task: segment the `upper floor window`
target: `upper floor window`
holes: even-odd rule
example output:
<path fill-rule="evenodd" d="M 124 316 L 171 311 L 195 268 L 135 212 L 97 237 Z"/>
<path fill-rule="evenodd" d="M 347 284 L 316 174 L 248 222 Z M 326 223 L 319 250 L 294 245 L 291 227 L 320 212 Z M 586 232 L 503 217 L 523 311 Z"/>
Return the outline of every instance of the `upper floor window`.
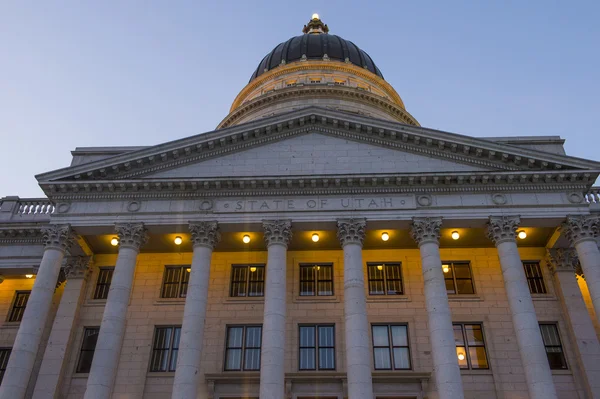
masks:
<path fill-rule="evenodd" d="M 556 324 L 540 324 L 541 335 L 544 343 L 549 364 L 551 369 L 568 369 L 560 338 Z"/>
<path fill-rule="evenodd" d="M 335 334 L 333 325 L 301 325 L 299 328 L 299 370 L 335 370 Z"/>
<path fill-rule="evenodd" d="M 114 267 L 100 267 L 97 281 L 96 286 L 94 292 L 93 299 L 107 299 L 114 270 Z"/>
<path fill-rule="evenodd" d="M 231 278 L 231 283 L 230 296 L 235 297 L 260 297 L 264 296 L 265 267 L 261 264 L 252 264 L 248 265 L 232 265 Z"/>
<path fill-rule="evenodd" d="M 321 83 L 321 79 L 319 78 L 310 78 L 309 81 L 311 84 L 316 84 Z"/>
<path fill-rule="evenodd" d="M 25 309 L 29 298 L 32 291 L 16 291 L 13 305 L 9 315 L 8 322 L 19 322 L 22 320 Z"/>
<path fill-rule="evenodd" d="M 286 83 L 286 87 L 292 87 L 297 85 L 297 81 L 295 80 L 291 81 L 287 81 Z"/>
<path fill-rule="evenodd" d="M 409 350 L 407 325 L 372 325 L 373 352 L 374 356 L 374 368 L 378 370 L 400 370 L 411 369 L 410 355 Z"/>
<path fill-rule="evenodd" d="M 442 262 L 442 268 L 444 275 L 447 292 L 449 294 L 474 294 L 474 289 L 472 276 L 470 266 L 468 262 Z"/>
<path fill-rule="evenodd" d="M 300 296 L 333 296 L 333 264 L 300 264 Z"/>
<path fill-rule="evenodd" d="M 0 348 L 0 385 L 2 381 L 7 367 L 7 366 L 11 352 L 11 348 Z"/>
<path fill-rule="evenodd" d="M 84 330 L 83 338 L 76 370 L 77 373 L 89 373 L 90 371 L 93 358 L 97 341 L 99 334 L 99 327 L 86 327 Z"/>
<path fill-rule="evenodd" d="M 401 263 L 367 263 L 368 274 L 369 294 L 372 295 L 403 295 L 403 287 L 401 269 Z"/>
<path fill-rule="evenodd" d="M 342 86 L 346 84 L 346 82 L 342 80 L 334 80 L 334 85 L 338 85 Z"/>
<path fill-rule="evenodd" d="M 227 327 L 225 366 L 225 371 L 256 371 L 260 369 L 260 357 L 262 333 L 262 327 L 257 325 L 249 325 L 247 326 L 231 326 Z"/>
<path fill-rule="evenodd" d="M 150 372 L 171 372 L 175 371 L 176 367 L 179 345 L 181 332 L 181 326 L 167 326 L 165 327 L 156 327 L 154 336 L 150 366 Z"/>
<path fill-rule="evenodd" d="M 534 262 L 528 261 L 523 263 L 524 269 L 530 291 L 530 293 L 535 294 L 546 294 L 547 292 L 543 278 L 541 268 L 539 262 Z"/>
<path fill-rule="evenodd" d="M 191 270 L 189 265 L 180 265 L 176 266 L 165 266 L 162 288 L 161 293 L 161 298 L 185 298 L 187 293 L 188 284 Z"/>
<path fill-rule="evenodd" d="M 476 324 L 459 323 L 453 324 L 455 341 L 459 366 L 463 369 L 489 369 L 483 333 L 482 324 Z"/>

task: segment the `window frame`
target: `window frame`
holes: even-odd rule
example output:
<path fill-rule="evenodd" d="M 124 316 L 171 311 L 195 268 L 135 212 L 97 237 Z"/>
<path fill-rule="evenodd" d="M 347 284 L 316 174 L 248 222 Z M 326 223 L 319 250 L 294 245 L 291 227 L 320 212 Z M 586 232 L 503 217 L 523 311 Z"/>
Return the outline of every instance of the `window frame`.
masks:
<path fill-rule="evenodd" d="M 258 263 L 258 264 L 249 263 L 247 264 L 231 264 L 230 270 L 229 297 L 232 298 L 263 298 L 265 293 L 266 271 L 266 265 Z M 263 278 L 254 282 L 262 284 L 261 295 L 249 295 L 250 291 L 250 282 L 251 284 L 250 275 L 251 271 L 250 270 L 251 267 L 262 268 L 263 272 L 262 273 Z M 234 268 L 246 268 L 245 279 L 243 283 L 245 284 L 244 295 L 234 295 L 234 284 L 239 284 L 243 281 L 234 281 Z"/>
<path fill-rule="evenodd" d="M 452 274 L 453 287 L 455 292 L 450 294 L 446 288 L 447 295 L 452 296 L 456 296 L 465 295 L 469 296 L 477 294 L 472 267 L 470 261 L 441 261 L 442 267 L 445 264 L 450 266 L 450 271 Z M 469 271 L 472 290 L 472 293 L 459 293 L 457 281 L 460 280 L 470 280 L 465 278 L 457 278 L 455 271 L 455 265 L 467 265 Z M 446 277 L 446 273 L 443 273 L 444 277 L 444 282 L 446 285 L 446 281 L 451 279 Z"/>
<path fill-rule="evenodd" d="M 569 370 L 569 367 L 565 353 L 564 345 L 561 338 L 558 323 L 554 322 L 541 322 L 537 324 L 539 324 L 540 328 L 540 334 L 542 338 L 542 341 L 544 345 L 545 351 L 548 357 L 548 348 L 560 348 L 560 353 L 563 361 L 564 367 L 560 368 L 553 368 L 550 362 L 550 359 L 548 359 L 550 370 Z M 542 330 L 542 325 L 553 326 L 556 332 L 557 337 L 560 345 L 550 345 L 546 344 Z"/>
<path fill-rule="evenodd" d="M 335 292 L 334 283 L 335 279 L 334 272 L 334 265 L 330 262 L 325 263 L 298 263 L 299 277 L 299 286 L 298 297 L 331 297 L 335 296 Z M 319 279 L 318 272 L 319 268 L 315 271 L 313 280 L 304 280 L 302 276 L 302 269 L 311 267 L 313 268 L 318 267 L 329 267 L 331 270 L 331 279 Z M 331 294 L 327 294 L 319 295 L 319 283 L 327 283 L 328 281 L 331 285 Z M 303 294 L 302 287 L 302 283 L 306 283 L 308 282 L 312 282 L 314 287 L 313 294 Z"/>
<path fill-rule="evenodd" d="M 154 331 L 152 339 L 151 348 L 148 371 L 150 373 L 174 373 L 176 370 L 176 366 L 177 362 L 175 362 L 175 369 L 171 370 L 171 365 L 173 358 L 173 351 L 176 350 L 178 356 L 179 346 L 181 343 L 181 333 L 182 325 L 154 325 Z M 158 329 L 167 329 L 169 328 L 172 330 L 168 348 L 157 349 L 155 341 L 157 336 Z M 167 370 L 153 370 L 153 364 L 155 353 L 154 352 L 168 350 L 168 355 Z M 176 328 L 180 330 L 179 337 L 179 344 L 176 349 L 173 347 L 175 336 L 175 332 Z"/>
<path fill-rule="evenodd" d="M 260 372 L 262 361 L 262 348 L 263 328 L 262 324 L 230 324 L 226 325 L 225 344 L 223 367 L 223 372 Z M 259 349 L 259 360 L 258 369 L 248 369 L 244 368 L 247 349 Z M 260 328 L 260 332 L 261 338 L 259 347 L 246 347 L 246 333 L 248 328 L 256 328 Z M 242 328 L 242 343 L 241 347 L 228 347 L 230 329 L 234 328 Z M 227 358 L 228 352 L 230 349 L 241 350 L 240 363 L 240 368 L 228 368 Z"/>
<path fill-rule="evenodd" d="M 77 359 L 75 366 L 75 374 L 86 374 L 90 372 L 88 371 L 80 371 L 80 364 L 82 357 L 82 352 L 92 352 L 92 360 L 93 362 L 93 357 L 95 353 L 95 345 L 93 350 L 85 349 L 83 347 L 85 340 L 86 336 L 86 332 L 92 330 L 97 330 L 99 335 L 100 330 L 100 326 L 85 326 L 83 329 L 83 333 Z M 90 369 L 91 371 L 91 362 L 90 364 Z"/>
<path fill-rule="evenodd" d="M 114 273 L 115 267 L 113 266 L 103 266 L 98 268 L 99 271 L 98 274 L 92 295 L 92 300 L 106 300 L 108 296 Z M 110 272 L 110 277 L 108 282 L 99 282 L 104 272 Z M 99 287 L 106 287 L 106 296 L 98 297 Z"/>
<path fill-rule="evenodd" d="M 413 370 L 413 364 L 410 346 L 410 334 L 408 326 L 408 323 L 371 323 L 371 342 L 373 358 L 373 370 L 379 370 L 400 371 Z M 387 348 L 390 356 L 390 368 L 376 368 L 375 357 L 375 348 Z M 408 352 L 409 368 L 395 368 L 394 348 L 406 348 Z M 394 346 L 391 328 L 395 326 L 406 327 L 407 346 Z M 383 327 L 381 326 L 387 327 L 389 346 L 375 346 L 373 330 L 374 327 Z"/>
<path fill-rule="evenodd" d="M 530 294 L 535 295 L 548 295 L 548 288 L 545 283 L 544 277 L 540 261 L 523 260 L 522 262 L 526 279 L 529 289 Z M 541 287 L 543 288 L 543 292 L 532 292 L 532 282 L 536 282 L 536 281 L 541 283 Z M 527 266 L 533 266 L 537 268 L 537 272 L 540 276 L 528 276 Z"/>
<path fill-rule="evenodd" d="M 2 383 L 5 372 L 12 352 L 12 347 L 0 347 L 0 384 Z M 6 353 L 6 356 L 3 355 Z"/>
<path fill-rule="evenodd" d="M 460 370 L 490 370 L 490 362 L 489 355 L 487 349 L 487 342 L 484 331 L 483 322 L 452 322 L 453 330 L 455 326 L 460 326 L 462 334 L 463 340 L 465 351 L 465 358 L 467 361 L 467 367 L 461 367 L 459 363 Z M 479 347 L 483 347 L 486 359 L 487 368 L 486 366 L 485 368 L 481 367 L 473 368 L 470 355 L 469 348 L 471 347 L 475 348 Z M 467 337 L 466 332 L 465 326 L 472 326 L 474 325 L 479 326 L 481 330 L 483 345 L 469 345 Z M 455 347 L 457 348 L 460 346 L 455 343 Z"/>
<path fill-rule="evenodd" d="M 298 325 L 298 370 L 302 372 L 307 371 L 337 371 L 336 334 L 335 323 L 319 323 L 313 324 L 307 323 L 303 323 Z M 301 354 L 301 349 L 314 349 L 315 353 L 315 368 L 301 368 L 301 363 L 302 359 Z M 321 368 L 319 360 L 319 349 L 333 349 L 333 368 Z M 319 327 L 332 327 L 333 346 L 319 346 Z M 301 328 L 313 327 L 315 331 L 314 340 L 316 346 L 301 346 Z"/>
<path fill-rule="evenodd" d="M 164 268 L 162 281 L 160 291 L 160 299 L 179 299 L 186 298 L 190 275 L 191 275 L 191 265 L 165 265 Z M 180 268 L 180 271 L 176 282 L 166 282 L 167 270 L 175 270 Z M 167 284 L 172 285 L 177 285 L 176 292 L 176 296 L 165 296 L 165 288 Z M 182 295 L 183 288 L 185 285 L 185 294 Z M 184 276 L 187 276 L 187 281 L 184 281 Z M 190 269 L 189 273 L 186 269 Z"/>
<path fill-rule="evenodd" d="M 16 290 L 13 299 L 11 306 L 8 313 L 6 321 L 13 323 L 20 323 L 23 317 L 32 291 L 30 290 Z M 20 294 L 27 294 L 27 298 L 25 299 L 25 303 L 22 305 L 17 305 L 18 299 Z M 17 309 L 22 311 L 20 311 L 18 319 L 13 319 L 14 314 Z"/>
<path fill-rule="evenodd" d="M 405 290 L 404 283 L 402 262 L 367 262 L 367 288 L 370 296 L 378 296 L 376 297 L 387 296 L 395 297 L 405 295 Z M 369 272 L 370 267 L 376 267 L 380 265 L 383 265 L 383 279 L 372 279 Z M 400 293 L 393 294 L 389 294 L 388 281 L 400 281 Z M 371 281 L 382 281 L 383 283 L 384 292 L 380 294 L 374 293 L 371 289 Z M 400 278 L 398 279 L 389 279 L 387 269 L 388 271 L 388 266 L 398 266 Z"/>

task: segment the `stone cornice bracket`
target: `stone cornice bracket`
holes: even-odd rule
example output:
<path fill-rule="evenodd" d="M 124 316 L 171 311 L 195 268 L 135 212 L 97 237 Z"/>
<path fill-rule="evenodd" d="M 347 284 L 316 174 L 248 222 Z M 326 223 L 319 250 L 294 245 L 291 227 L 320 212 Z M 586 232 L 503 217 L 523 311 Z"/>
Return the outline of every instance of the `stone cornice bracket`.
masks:
<path fill-rule="evenodd" d="M 91 269 L 92 262 L 90 256 L 71 256 L 65 259 L 65 263 L 63 268 L 65 276 L 67 280 L 76 279 L 85 279 L 89 276 Z"/>
<path fill-rule="evenodd" d="M 364 242 L 366 226 L 366 219 L 338 219 L 337 222 L 337 236 L 339 240 L 342 247 L 348 244 L 356 244 L 362 247 Z"/>
<path fill-rule="evenodd" d="M 547 264 L 552 274 L 561 271 L 569 271 L 575 273 L 579 265 L 577 254 L 574 248 L 552 248 L 547 250 Z"/>
<path fill-rule="evenodd" d="M 291 221 L 289 220 L 263 220 L 264 237 L 267 247 L 273 244 L 279 244 L 283 245 L 287 247 L 292 238 Z"/>
<path fill-rule="evenodd" d="M 58 250 L 64 253 L 66 253 L 74 240 L 74 236 L 70 224 L 66 224 L 64 225 L 50 225 L 42 227 L 41 232 L 42 232 L 43 242 L 46 249 L 50 248 Z"/>
<path fill-rule="evenodd" d="M 488 224 L 487 233 L 488 238 L 495 243 L 496 246 L 504 242 L 512 241 L 516 242 L 517 230 L 520 224 L 520 216 L 490 216 Z"/>
<path fill-rule="evenodd" d="M 143 223 L 124 223 L 122 224 L 115 224 L 115 231 L 119 237 L 119 248 L 127 247 L 139 251 L 143 245 L 147 243 L 149 237 L 146 229 Z"/>
<path fill-rule="evenodd" d="M 204 221 L 200 222 L 189 222 L 189 228 L 191 235 L 193 247 L 200 246 L 204 246 L 213 249 L 220 241 L 221 237 L 218 224 L 216 221 Z"/>
<path fill-rule="evenodd" d="M 440 232 L 442 224 L 442 217 L 416 217 L 412 219 L 410 232 L 411 236 L 419 246 L 427 242 L 439 244 Z"/>
<path fill-rule="evenodd" d="M 561 225 L 561 231 L 573 246 L 580 242 L 590 240 L 595 241 L 600 229 L 600 216 L 596 215 L 572 215 L 567 217 L 566 221 Z"/>

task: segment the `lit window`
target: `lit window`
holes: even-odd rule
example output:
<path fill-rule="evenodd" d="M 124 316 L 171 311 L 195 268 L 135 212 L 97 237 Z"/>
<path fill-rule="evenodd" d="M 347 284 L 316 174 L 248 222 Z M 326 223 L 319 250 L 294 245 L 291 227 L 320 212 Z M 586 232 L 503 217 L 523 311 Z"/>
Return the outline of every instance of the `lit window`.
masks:
<path fill-rule="evenodd" d="M 444 274 L 445 282 L 448 295 L 449 294 L 474 294 L 474 289 L 472 276 L 470 266 L 468 262 L 443 262 L 442 267 Z"/>
<path fill-rule="evenodd" d="M 8 320 L 10 322 L 19 322 L 22 320 L 25 309 L 29 298 L 32 291 L 16 291 L 14 300 L 13 304 Z"/>
<path fill-rule="evenodd" d="M 2 382 L 7 366 L 11 352 L 11 348 L 0 348 L 0 383 Z"/>
<path fill-rule="evenodd" d="M 150 364 L 150 372 L 171 372 L 175 371 L 176 367 L 179 345 L 181 332 L 181 326 L 169 326 L 167 327 L 156 327 L 153 343 L 152 356 Z"/>
<path fill-rule="evenodd" d="M 99 327 L 86 327 L 84 330 L 83 338 L 78 361 L 76 371 L 78 373 L 89 373 L 91 368 L 92 363 L 96 345 L 99 334 Z"/>
<path fill-rule="evenodd" d="M 251 264 L 247 265 L 232 265 L 231 278 L 231 282 L 230 297 L 260 297 L 264 296 L 265 265 L 261 264 Z"/>
<path fill-rule="evenodd" d="M 161 298 L 186 298 L 190 274 L 190 265 L 179 265 L 177 266 L 165 266 L 165 268 L 161 293 Z"/>
<path fill-rule="evenodd" d="M 100 267 L 98 277 L 94 293 L 93 299 L 107 299 L 114 271 L 114 267 Z"/>
<path fill-rule="evenodd" d="M 333 264 L 300 264 L 300 296 L 333 296 Z"/>
<path fill-rule="evenodd" d="M 303 325 L 299 327 L 299 370 L 335 370 L 335 348 L 334 325 Z"/>
<path fill-rule="evenodd" d="M 317 84 L 321 83 L 321 79 L 319 78 L 310 78 L 309 80 L 310 84 Z"/>
<path fill-rule="evenodd" d="M 408 343 L 408 333 L 406 325 L 372 325 L 373 352 L 374 358 L 374 368 L 378 370 L 402 370 L 411 369 L 410 355 Z"/>
<path fill-rule="evenodd" d="M 403 289 L 401 269 L 401 263 L 381 263 L 368 263 L 367 266 L 368 273 L 369 295 L 403 295 Z"/>
<path fill-rule="evenodd" d="M 293 80 L 295 81 L 290 81 L 286 82 L 286 87 L 292 87 L 297 85 L 297 81 Z"/>
<path fill-rule="evenodd" d="M 556 324 L 540 324 L 541 333 L 550 367 L 550 369 L 568 369 L 560 338 Z"/>
<path fill-rule="evenodd" d="M 541 269 L 539 262 L 523 262 L 525 273 L 530 291 L 530 293 L 535 294 L 545 294 L 547 293 Z"/>
<path fill-rule="evenodd" d="M 462 324 L 453 324 L 457 356 L 459 365 L 461 369 L 489 369 L 483 333 L 481 324 Z"/>
<path fill-rule="evenodd" d="M 262 327 L 256 325 L 252 326 L 229 326 L 227 329 L 226 345 L 225 364 L 225 371 L 256 371 L 260 369 L 260 360 Z"/>

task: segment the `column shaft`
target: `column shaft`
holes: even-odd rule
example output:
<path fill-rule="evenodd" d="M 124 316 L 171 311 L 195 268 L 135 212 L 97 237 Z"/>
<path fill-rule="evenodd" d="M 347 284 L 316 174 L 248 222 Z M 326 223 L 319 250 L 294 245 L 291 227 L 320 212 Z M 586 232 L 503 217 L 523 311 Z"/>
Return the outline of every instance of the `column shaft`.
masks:
<path fill-rule="evenodd" d="M 596 243 L 595 240 L 588 239 L 590 240 L 582 240 L 575 243 L 575 248 L 586 280 L 596 315 L 599 317 L 600 313 L 600 252 Z"/>

